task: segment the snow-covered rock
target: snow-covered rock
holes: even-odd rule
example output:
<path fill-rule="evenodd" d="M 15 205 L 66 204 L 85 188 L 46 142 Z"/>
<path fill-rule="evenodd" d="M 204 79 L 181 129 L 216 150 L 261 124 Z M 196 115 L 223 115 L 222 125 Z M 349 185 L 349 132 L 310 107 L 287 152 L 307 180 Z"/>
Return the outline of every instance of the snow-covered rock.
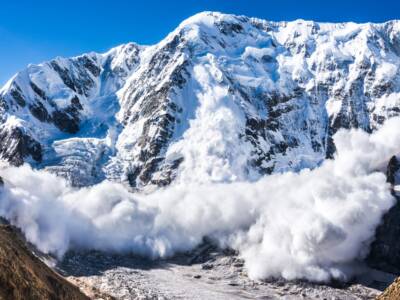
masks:
<path fill-rule="evenodd" d="M 356 127 L 372 132 L 388 118 L 400 115 L 400 21 L 392 21 L 380 24 L 343 23 L 333 24 L 299 20 L 291 22 L 270 22 L 258 19 L 210 12 L 204 12 L 187 19 L 158 44 L 144 47 L 131 43 L 117 47 L 104 54 L 91 53 L 72 58 L 60 58 L 38 65 L 31 65 L 13 77 L 0 91 L 0 157 L 18 165 L 26 161 L 39 168 L 46 168 L 69 178 L 77 185 L 88 185 L 105 179 L 129 182 L 132 187 L 141 188 L 148 185 L 166 185 L 172 182 L 229 182 L 256 179 L 265 174 L 315 167 L 324 159 L 333 155 L 335 149 L 331 137 L 338 129 Z"/>

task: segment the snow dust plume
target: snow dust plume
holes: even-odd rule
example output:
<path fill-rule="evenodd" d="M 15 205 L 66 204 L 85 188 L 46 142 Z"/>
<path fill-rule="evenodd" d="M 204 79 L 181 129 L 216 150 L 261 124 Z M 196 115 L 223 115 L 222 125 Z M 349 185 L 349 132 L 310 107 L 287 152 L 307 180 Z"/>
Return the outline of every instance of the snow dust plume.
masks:
<path fill-rule="evenodd" d="M 175 252 L 191 249 L 200 243 L 205 236 L 216 239 L 223 246 L 229 246 L 238 249 L 244 259 L 249 275 L 253 278 L 264 278 L 272 276 L 281 276 L 288 279 L 303 278 L 315 281 L 326 281 L 333 278 L 344 280 L 348 278 L 352 263 L 364 256 L 373 237 L 374 231 L 382 216 L 395 203 L 383 172 L 390 157 L 398 153 L 400 146 L 400 118 L 388 120 L 381 129 L 371 135 L 358 130 L 338 132 L 334 138 L 337 149 L 336 160 L 328 160 L 316 169 L 265 177 L 258 181 L 223 184 L 207 184 L 177 185 L 145 195 L 129 193 L 123 185 L 105 181 L 93 187 L 77 189 L 72 188 L 62 179 L 43 171 L 32 170 L 29 166 L 16 167 L 5 167 L 0 170 L 0 176 L 4 178 L 5 184 L 1 191 L 0 214 L 22 230 L 28 239 L 43 251 L 63 255 L 68 249 L 75 248 L 98 249 L 108 251 L 130 251 L 155 258 L 171 255 Z"/>

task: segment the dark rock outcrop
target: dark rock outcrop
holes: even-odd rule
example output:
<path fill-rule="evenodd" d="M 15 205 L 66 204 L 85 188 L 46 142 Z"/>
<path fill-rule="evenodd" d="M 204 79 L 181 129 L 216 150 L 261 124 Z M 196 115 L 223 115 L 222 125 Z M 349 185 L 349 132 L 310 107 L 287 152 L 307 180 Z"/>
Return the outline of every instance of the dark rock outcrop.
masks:
<path fill-rule="evenodd" d="M 5 129 L 7 128 L 0 129 L 0 158 L 8 160 L 12 164 L 18 166 L 23 164 L 25 158 L 30 156 L 34 161 L 40 162 L 42 159 L 42 148 L 40 144 L 35 140 L 24 132 L 22 128 L 15 127 L 9 130 Z"/>
<path fill-rule="evenodd" d="M 394 189 L 392 192 L 396 199 L 396 203 L 384 216 L 382 222 L 376 230 L 375 239 L 371 246 L 369 255 L 367 259 L 368 264 L 373 267 L 378 269 L 397 274 L 400 274 L 400 201 L 400 197 L 395 194 Z M 387 181 L 394 185 L 396 182 L 396 174 L 400 169 L 400 164 L 397 158 L 394 155 L 390 160 L 387 169 Z"/>

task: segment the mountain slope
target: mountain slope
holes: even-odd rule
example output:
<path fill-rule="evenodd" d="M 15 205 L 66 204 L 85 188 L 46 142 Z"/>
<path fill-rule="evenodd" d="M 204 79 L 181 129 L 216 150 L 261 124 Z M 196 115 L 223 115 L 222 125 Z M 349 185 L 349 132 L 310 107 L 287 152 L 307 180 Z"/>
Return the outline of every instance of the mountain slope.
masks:
<path fill-rule="evenodd" d="M 68 282 L 53 271 L 31 253 L 20 239 L 17 232 L 11 226 L 5 225 L 0 225 L 0 264 L 1 268 L 0 279 L 0 299 L 85 299 L 89 299 L 79 291 L 79 289 Z"/>
<path fill-rule="evenodd" d="M 134 187 L 141 188 L 147 185 L 166 185 L 172 182 L 226 182 L 256 179 L 265 174 L 316 167 L 324 158 L 333 156 L 334 148 L 331 137 L 340 128 L 361 128 L 367 131 L 373 131 L 388 118 L 399 114 L 399 90 L 400 21 L 392 21 L 381 24 L 356 24 L 352 23 L 326 24 L 300 20 L 291 22 L 272 22 L 246 17 L 206 12 L 190 17 L 158 44 L 146 47 L 129 44 L 118 47 L 104 54 L 93 53 L 70 59 L 58 59 L 36 66 L 30 66 L 10 80 L 0 92 L 1 114 L 0 141 L 0 156 L 16 165 L 26 161 L 40 168 L 46 168 L 68 178 L 76 185 L 89 185 L 105 179 L 128 182 Z"/>
<path fill-rule="evenodd" d="M 398 278 L 387 288 L 386 288 L 384 292 L 375 299 L 379 300 L 394 300 L 399 299 L 400 295 L 400 279 Z"/>

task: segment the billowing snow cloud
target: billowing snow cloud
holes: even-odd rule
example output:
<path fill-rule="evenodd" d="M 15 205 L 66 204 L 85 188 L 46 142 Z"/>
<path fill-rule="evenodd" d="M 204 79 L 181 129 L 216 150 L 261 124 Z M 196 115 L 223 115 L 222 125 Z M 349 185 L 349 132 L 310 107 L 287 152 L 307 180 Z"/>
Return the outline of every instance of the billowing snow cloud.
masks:
<path fill-rule="evenodd" d="M 223 246 L 228 246 L 238 250 L 244 259 L 250 278 L 262 278 L 280 276 L 289 279 L 304 278 L 316 281 L 325 281 L 333 278 L 346 280 L 350 274 L 349 266 L 365 256 L 377 225 L 383 214 L 395 203 L 383 172 L 390 157 L 398 153 L 400 146 L 400 118 L 388 120 L 381 129 L 371 135 L 358 130 L 338 132 L 334 138 L 337 149 L 336 159 L 326 161 L 319 167 L 313 170 L 267 176 L 256 182 L 243 182 L 224 184 L 177 184 L 150 194 L 130 193 L 123 185 L 106 181 L 92 187 L 77 189 L 70 187 L 65 180 L 43 171 L 32 170 L 29 166 L 1 168 L 0 173 L 6 183 L 1 191 L 0 214 L 22 230 L 28 239 L 43 251 L 62 255 L 70 248 L 98 249 L 108 251 L 129 251 L 155 258 L 171 255 L 175 252 L 191 249 L 200 243 L 205 236 L 213 238 Z"/>

